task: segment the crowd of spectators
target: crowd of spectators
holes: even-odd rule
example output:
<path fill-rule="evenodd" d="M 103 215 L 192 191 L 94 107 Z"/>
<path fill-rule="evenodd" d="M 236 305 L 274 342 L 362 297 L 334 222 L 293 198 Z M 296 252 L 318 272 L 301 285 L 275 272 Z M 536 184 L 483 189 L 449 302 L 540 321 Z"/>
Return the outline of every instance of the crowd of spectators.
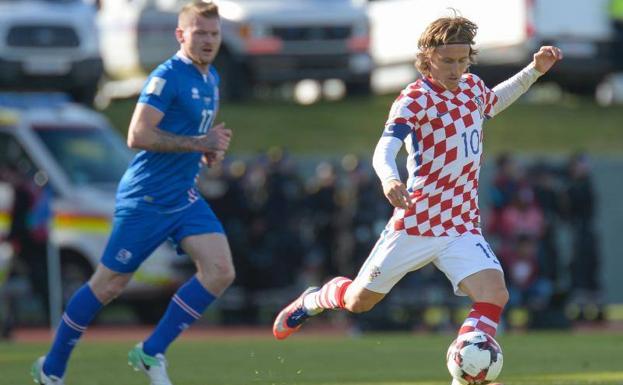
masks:
<path fill-rule="evenodd" d="M 237 270 L 237 277 L 233 293 L 238 294 L 235 303 L 246 303 L 240 322 L 255 322 L 266 301 L 273 301 L 277 307 L 301 286 L 321 283 L 326 277 L 338 275 L 354 276 L 356 269 L 371 249 L 391 212 L 370 169 L 355 156 L 349 155 L 334 162 L 300 162 L 284 153 L 281 149 L 275 148 L 253 159 L 228 161 L 221 167 L 206 169 L 199 181 L 199 188 L 223 223 L 229 238 Z M 223 302 L 227 305 L 227 297 Z"/>
<path fill-rule="evenodd" d="M 261 316 L 262 308 L 271 305 L 270 298 L 277 307 L 304 286 L 322 284 L 327 277 L 338 275 L 354 276 L 358 267 L 368 255 L 391 214 L 391 209 L 368 163 L 353 155 L 331 161 L 305 161 L 291 157 L 281 149 L 276 148 L 251 159 L 226 162 L 222 167 L 207 169 L 200 181 L 201 190 L 223 222 L 229 237 L 237 268 L 236 299 L 232 308 L 244 309 L 244 314 L 238 313 L 229 322 L 264 322 L 271 316 L 269 309 L 264 320 Z M 482 189 L 490 204 L 483 208 L 483 230 L 505 269 L 510 295 L 509 309 L 524 309 L 533 315 L 533 326 L 562 326 L 567 317 L 564 313 L 570 303 L 600 305 L 599 258 L 594 226 L 595 198 L 592 188 L 588 160 L 583 154 L 574 155 L 564 162 L 546 161 L 522 163 L 509 154 L 501 154 L 496 161 L 493 181 Z M 368 315 L 359 317 L 362 324 L 377 324 L 387 328 L 401 320 L 406 324 L 425 322 L 426 310 L 437 305 L 452 308 L 461 304 L 442 275 L 435 268 L 427 268 L 407 276 L 377 310 Z M 561 251 L 561 228 L 570 235 L 570 246 Z M 574 317 L 582 317 L 581 308 Z"/>
<path fill-rule="evenodd" d="M 571 318 L 586 318 L 598 320 L 603 317 L 599 276 L 599 253 L 595 230 L 595 200 L 588 159 L 584 154 L 576 154 L 560 164 L 543 162 L 523 165 L 509 154 L 502 154 L 496 160 L 496 172 L 491 188 L 492 207 L 486 222 L 486 230 L 505 269 L 510 296 L 509 308 L 524 307 L 530 310 L 544 326 L 557 324 L 555 312 L 574 309 L 573 314 L 565 314 Z M 561 231 L 566 231 L 566 236 L 562 242 Z M 588 308 L 597 310 L 588 315 Z"/>
<path fill-rule="evenodd" d="M 322 284 L 328 277 L 339 275 L 353 277 L 369 254 L 392 212 L 368 160 L 351 155 L 329 160 L 307 159 L 289 156 L 283 149 L 274 148 L 255 157 L 229 159 L 217 167 L 204 168 L 198 182 L 200 190 L 223 223 L 229 238 L 237 271 L 236 283 L 219 303 L 222 323 L 254 324 L 270 322 L 278 309 L 303 287 Z M 521 162 L 510 154 L 502 154 L 496 159 L 493 179 L 481 184 L 483 231 L 505 269 L 510 298 L 507 311 L 522 309 L 530 314 L 530 321 L 523 326 L 561 327 L 568 325 L 569 318 L 599 319 L 602 315 L 600 293 L 598 240 L 595 231 L 595 199 L 588 160 L 583 154 L 574 155 L 565 161 Z M 421 324 L 431 328 L 453 328 L 453 311 L 464 307 L 464 302 L 453 294 L 445 277 L 431 265 L 415 273 L 407 275 L 384 301 L 371 312 L 352 318 L 360 328 L 410 328 Z M 16 195 L 25 199 L 15 201 L 13 212 L 15 219 L 9 237 L 26 262 L 31 261 L 34 254 L 28 247 L 41 244 L 21 239 L 19 233 L 38 239 L 22 219 L 32 218 L 41 194 L 27 193 L 23 183 L 15 183 Z M 27 273 L 34 284 L 32 289 L 46 305 L 45 269 L 34 268 L 35 263 L 27 263 Z M 13 321 L 10 310 L 5 307 L 1 324 L 5 335 Z M 2 300 L 5 306 L 15 302 Z"/>

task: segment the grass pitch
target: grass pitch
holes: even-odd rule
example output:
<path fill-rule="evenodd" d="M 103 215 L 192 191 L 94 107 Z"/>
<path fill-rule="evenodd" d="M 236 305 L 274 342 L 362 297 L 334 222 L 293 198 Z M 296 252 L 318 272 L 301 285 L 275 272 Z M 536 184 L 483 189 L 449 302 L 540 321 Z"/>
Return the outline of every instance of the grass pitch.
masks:
<path fill-rule="evenodd" d="M 445 368 L 445 351 L 454 336 L 448 335 L 370 334 L 359 338 L 301 335 L 282 342 L 274 341 L 271 337 L 192 339 L 187 338 L 176 342 L 169 350 L 170 374 L 175 384 L 190 385 L 246 385 L 255 384 L 278 385 L 336 385 L 340 384 L 379 385 L 450 385 L 449 376 Z M 507 385 L 572 385 L 579 384 L 606 385 L 623 384 L 623 334 L 609 333 L 582 334 L 566 333 L 530 333 L 519 335 L 504 335 L 497 338 L 503 347 L 505 364 L 500 380 Z M 126 354 L 136 341 L 108 342 L 83 341 L 76 349 L 66 377 L 67 385 L 146 385 L 147 381 L 143 374 L 133 372 L 126 364 Z M 28 375 L 29 367 L 34 358 L 45 352 L 47 344 L 36 343 L 0 344 L 0 385 L 14 385 L 31 383 Z"/>

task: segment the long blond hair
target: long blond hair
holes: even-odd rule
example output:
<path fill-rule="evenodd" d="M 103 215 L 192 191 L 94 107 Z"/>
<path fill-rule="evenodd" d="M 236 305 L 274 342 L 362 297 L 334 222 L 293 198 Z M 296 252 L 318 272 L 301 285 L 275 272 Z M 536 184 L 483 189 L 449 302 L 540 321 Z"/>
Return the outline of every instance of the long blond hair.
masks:
<path fill-rule="evenodd" d="M 416 56 L 416 67 L 420 73 L 426 76 L 430 75 L 429 61 L 434 50 L 441 45 L 454 44 L 470 44 L 469 60 L 471 65 L 475 63 L 475 57 L 478 52 L 472 48 L 478 28 L 476 24 L 466 18 L 457 15 L 456 10 L 454 16 L 440 18 L 432 22 L 421 35 L 418 42 L 418 52 Z"/>

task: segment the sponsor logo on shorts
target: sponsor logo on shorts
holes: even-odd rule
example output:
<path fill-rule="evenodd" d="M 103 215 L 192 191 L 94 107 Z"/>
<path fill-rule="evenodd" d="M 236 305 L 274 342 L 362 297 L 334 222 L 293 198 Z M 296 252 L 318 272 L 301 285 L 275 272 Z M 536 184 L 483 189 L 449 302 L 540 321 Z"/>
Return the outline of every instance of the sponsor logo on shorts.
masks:
<path fill-rule="evenodd" d="M 379 267 L 378 266 L 374 266 L 370 271 L 369 277 L 368 278 L 369 282 L 371 282 L 381 275 L 381 272 Z"/>
<path fill-rule="evenodd" d="M 125 249 L 120 249 L 115 258 L 118 261 L 123 264 L 127 264 L 130 260 L 132 256 L 132 254 L 129 250 Z"/>

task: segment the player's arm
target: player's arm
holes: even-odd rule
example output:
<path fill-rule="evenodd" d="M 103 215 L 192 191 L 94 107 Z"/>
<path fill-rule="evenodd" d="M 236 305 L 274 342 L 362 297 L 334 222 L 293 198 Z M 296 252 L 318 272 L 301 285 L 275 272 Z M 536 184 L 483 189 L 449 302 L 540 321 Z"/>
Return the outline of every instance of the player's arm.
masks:
<path fill-rule="evenodd" d="M 406 136 L 411 132 L 411 127 L 406 124 L 400 124 L 390 123 L 386 127 L 376 146 L 372 160 L 373 166 L 377 175 L 381 181 L 384 193 L 386 197 L 395 208 L 407 209 L 413 205 L 405 184 L 401 181 L 396 162 L 396 157 Z"/>
<path fill-rule="evenodd" d="M 205 135 L 191 136 L 176 135 L 158 128 L 158 126 L 164 115 L 161 111 L 144 103 L 138 103 L 134 111 L 129 128 L 127 143 L 130 148 L 159 152 L 197 152 L 224 151 L 228 148 L 231 137 L 231 130 L 225 128 L 222 123 L 211 128 Z"/>
<path fill-rule="evenodd" d="M 559 48 L 551 46 L 543 46 L 533 56 L 533 61 L 518 73 L 512 77 L 494 87 L 493 91 L 497 99 L 493 104 L 490 116 L 494 116 L 508 107 L 530 88 L 539 77 L 551 69 L 551 68 L 557 61 L 562 59 L 562 52 Z"/>

